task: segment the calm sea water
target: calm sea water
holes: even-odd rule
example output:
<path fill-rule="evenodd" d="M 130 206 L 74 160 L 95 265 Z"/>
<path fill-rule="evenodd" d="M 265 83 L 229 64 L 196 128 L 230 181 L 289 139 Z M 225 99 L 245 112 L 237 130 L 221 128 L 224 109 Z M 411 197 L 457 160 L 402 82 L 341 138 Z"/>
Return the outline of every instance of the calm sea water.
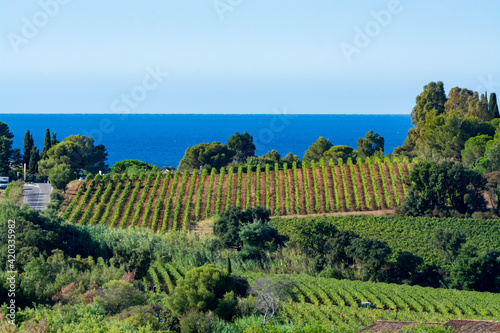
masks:
<path fill-rule="evenodd" d="M 72 134 L 82 134 L 92 136 L 97 142 L 105 145 L 108 152 L 108 162 L 110 166 L 118 161 L 126 159 L 136 159 L 160 166 L 177 166 L 187 148 L 202 142 L 211 142 L 216 141 L 227 143 L 228 138 L 237 131 L 241 133 L 246 131 L 252 135 L 257 149 L 256 154 L 261 155 L 275 148 L 282 156 L 291 151 L 302 158 L 308 147 L 320 136 L 330 139 L 334 145 L 346 145 L 356 148 L 356 140 L 362 137 L 371 129 L 385 138 L 385 152 L 389 153 L 404 142 L 407 132 L 411 127 L 410 115 L 287 115 L 281 114 L 259 115 L 171 115 L 131 114 L 127 115 L 49 114 L 0 114 L 0 121 L 7 123 L 14 136 L 14 145 L 22 149 L 24 134 L 29 129 L 33 135 L 36 146 L 42 151 L 45 132 L 47 128 L 56 133 L 59 141 Z"/>

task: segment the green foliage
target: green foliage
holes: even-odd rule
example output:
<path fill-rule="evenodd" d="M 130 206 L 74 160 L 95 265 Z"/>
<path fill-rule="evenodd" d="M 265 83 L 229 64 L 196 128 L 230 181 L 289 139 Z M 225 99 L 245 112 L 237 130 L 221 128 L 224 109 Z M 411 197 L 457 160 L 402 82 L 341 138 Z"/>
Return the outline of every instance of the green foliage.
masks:
<path fill-rule="evenodd" d="M 382 155 L 384 151 L 384 138 L 377 133 L 373 134 L 373 131 L 370 130 L 364 137 L 357 140 L 358 153 L 359 157 L 363 158 L 369 157 L 375 155 L 375 153 L 380 152 Z"/>
<path fill-rule="evenodd" d="M 471 214 L 476 211 L 481 211 L 485 209 L 485 200 L 481 193 L 486 183 L 485 179 L 477 172 L 467 169 L 461 163 L 445 162 L 440 163 L 434 162 L 421 162 L 416 165 L 412 171 L 410 177 L 412 183 L 412 187 L 402 206 L 401 214 L 412 216 L 431 215 L 448 215 L 455 211 L 461 214 Z"/>
<path fill-rule="evenodd" d="M 255 146 L 253 142 L 253 137 L 245 131 L 241 135 L 237 132 L 230 137 L 227 143 L 227 147 L 235 152 L 235 156 L 236 161 L 240 162 L 244 162 L 247 158 L 251 156 L 255 156 Z"/>
<path fill-rule="evenodd" d="M 192 310 L 203 312 L 213 311 L 225 320 L 231 320 L 237 313 L 237 303 L 235 290 L 234 279 L 223 270 L 218 269 L 212 265 L 207 265 L 195 268 L 187 272 L 185 277 L 180 279 L 174 291 L 167 300 L 167 306 L 174 314 L 180 317 Z"/>
<path fill-rule="evenodd" d="M 318 161 L 323 157 L 325 152 L 329 150 L 333 146 L 331 142 L 327 139 L 322 138 L 324 137 L 319 137 L 316 142 L 311 145 L 305 153 L 303 160 L 304 163 L 309 163 L 314 160 L 314 161 Z"/>
<path fill-rule="evenodd" d="M 241 208 L 233 206 L 221 214 L 214 224 L 214 233 L 218 236 L 221 243 L 224 247 L 236 247 L 240 248 L 243 244 L 239 234 L 243 225 L 251 223 L 257 220 L 264 222 L 269 221 L 270 211 L 259 207 L 252 208 L 245 210 L 241 210 Z"/>
<path fill-rule="evenodd" d="M 466 237 L 464 233 L 457 230 L 449 229 L 444 230 L 442 229 L 438 229 L 434 231 L 432 239 L 430 240 L 430 244 L 439 251 L 446 261 L 450 262 L 450 265 L 454 265 L 455 262 L 461 247 L 466 241 Z"/>
<path fill-rule="evenodd" d="M 216 170 L 212 168 L 211 172 L 208 189 L 206 206 L 205 208 L 204 217 L 206 218 L 209 216 L 211 207 L 211 201 L 212 196 L 214 179 L 216 175 Z"/>
<path fill-rule="evenodd" d="M 101 292 L 94 300 L 95 303 L 104 309 L 107 314 L 116 314 L 131 306 L 144 305 L 146 300 L 145 295 L 136 288 L 133 284 L 123 280 L 112 280 L 103 285 Z"/>
<path fill-rule="evenodd" d="M 10 131 L 7 124 L 0 121 L 0 174 L 3 176 L 8 175 L 10 168 L 10 164 L 14 158 L 14 150 L 12 149 L 13 141 L 12 139 L 14 136 Z"/>
<path fill-rule="evenodd" d="M 158 166 L 150 164 L 137 160 L 132 159 L 130 160 L 123 160 L 115 163 L 110 169 L 111 173 L 121 174 L 134 175 L 138 175 L 147 171 L 148 172 L 158 173 L 160 170 Z"/>
<path fill-rule="evenodd" d="M 54 188 L 65 191 L 67 184 L 71 181 L 73 173 L 69 165 L 63 163 L 55 166 L 51 168 L 47 176 L 50 182 Z"/>
<path fill-rule="evenodd" d="M 500 250 L 478 250 L 474 245 L 466 244 L 461 250 L 451 271 L 450 278 L 452 285 L 468 290 L 473 290 L 485 292 L 500 292 Z"/>
<path fill-rule="evenodd" d="M 278 218 L 272 220 L 272 225 L 277 228 L 280 234 L 289 236 L 291 241 L 296 238 L 299 228 L 308 228 L 314 231 L 309 232 L 313 237 L 320 237 L 320 232 L 326 233 L 322 229 L 335 228 L 352 231 L 363 237 L 386 242 L 394 253 L 408 251 L 423 258 L 425 263 L 430 265 L 435 264 L 442 266 L 447 264 L 438 251 L 429 241 L 438 229 L 452 229 L 459 230 L 467 235 L 468 242 L 482 250 L 491 249 L 500 251 L 500 230 L 498 226 L 498 220 L 489 220 L 446 218 L 371 216 L 335 216 L 337 217 L 289 218 Z M 314 238 L 311 245 L 305 243 L 305 247 L 314 246 Z M 316 236 L 314 230 L 322 226 L 318 231 Z"/>
<path fill-rule="evenodd" d="M 191 170 L 205 168 L 209 169 L 214 168 L 218 169 L 225 166 L 231 162 L 236 153 L 225 145 L 218 142 L 214 142 L 212 143 L 201 143 L 195 146 L 186 149 L 185 155 L 180 162 L 177 170 Z"/>
<path fill-rule="evenodd" d="M 49 176 L 50 170 L 57 165 L 62 164 L 68 164 L 72 170 L 77 173 L 84 171 L 94 174 L 98 173 L 100 171 L 106 173 L 108 169 L 107 165 L 105 163 L 107 159 L 107 153 L 104 145 L 100 145 L 94 146 L 95 141 L 93 138 L 81 135 L 73 135 L 66 138 L 61 142 L 53 146 L 48 150 L 46 158 L 39 162 L 39 170 L 42 175 Z"/>
<path fill-rule="evenodd" d="M 323 158 L 329 160 L 333 160 L 334 163 L 338 163 L 340 159 L 341 160 L 346 160 L 349 158 L 355 159 L 357 156 L 357 152 L 351 147 L 346 146 L 342 145 L 335 145 L 337 146 L 333 146 L 329 149 L 323 154 Z"/>
<path fill-rule="evenodd" d="M 474 168 L 478 163 L 480 158 L 484 157 L 486 150 L 487 143 L 493 139 L 493 138 L 487 135 L 480 135 L 478 136 L 469 138 L 465 143 L 465 146 L 461 153 L 462 159 L 465 165 L 470 168 Z"/>

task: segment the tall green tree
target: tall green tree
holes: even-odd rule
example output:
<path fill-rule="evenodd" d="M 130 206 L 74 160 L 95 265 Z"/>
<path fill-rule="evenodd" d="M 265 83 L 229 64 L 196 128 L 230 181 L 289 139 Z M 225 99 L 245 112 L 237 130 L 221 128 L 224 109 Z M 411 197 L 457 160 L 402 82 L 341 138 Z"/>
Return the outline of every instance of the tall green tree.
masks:
<path fill-rule="evenodd" d="M 72 180 L 73 172 L 70 167 L 70 166 L 64 163 L 56 165 L 49 170 L 48 178 L 53 187 L 57 189 L 65 191 L 67 184 Z"/>
<path fill-rule="evenodd" d="M 490 96 L 489 105 L 489 109 L 490 113 L 494 115 L 494 118 L 500 118 L 499 110 L 497 102 L 496 93 L 491 93 Z"/>
<path fill-rule="evenodd" d="M 219 168 L 226 165 L 232 161 L 236 151 L 230 149 L 224 144 L 217 142 L 212 143 L 201 143 L 195 146 L 187 148 L 184 156 L 180 162 L 178 168 L 180 170 L 191 170 L 198 169 L 201 167 L 209 169 L 214 168 Z"/>
<path fill-rule="evenodd" d="M 45 159 L 47 155 L 48 151 L 52 146 L 50 131 L 51 130 L 47 129 L 46 130 L 44 141 L 44 146 L 41 155 L 41 159 Z"/>
<path fill-rule="evenodd" d="M 51 147 L 55 146 L 57 144 L 61 142 L 57 139 L 57 133 L 52 133 L 51 136 Z"/>
<path fill-rule="evenodd" d="M 356 150 L 351 147 L 342 145 L 337 145 L 332 147 L 323 154 L 323 157 L 325 161 L 329 161 L 331 158 L 335 164 L 338 163 L 338 160 L 341 159 L 345 162 L 349 157 L 354 160 L 356 160 L 357 154 Z"/>
<path fill-rule="evenodd" d="M 418 126 L 424 122 L 426 118 L 427 113 L 431 111 L 431 110 L 435 110 L 437 114 L 442 114 L 445 110 L 445 104 L 447 100 L 445 93 L 444 88 L 443 82 L 440 81 L 436 83 L 432 82 L 425 86 L 423 91 L 416 99 L 416 105 L 413 109 L 411 115 L 413 124 Z"/>
<path fill-rule="evenodd" d="M 5 177 L 8 173 L 11 167 L 11 163 L 13 162 L 14 155 L 14 151 L 12 148 L 13 143 L 12 139 L 14 136 L 10 131 L 6 123 L 0 122 L 0 175 Z"/>
<path fill-rule="evenodd" d="M 256 148 L 253 142 L 253 137 L 245 131 L 241 135 L 237 132 L 230 137 L 227 143 L 228 148 L 235 151 L 235 160 L 239 162 L 245 162 L 246 158 L 251 156 L 255 156 L 255 152 Z"/>
<path fill-rule="evenodd" d="M 29 165 L 30 160 L 30 156 L 31 150 L 34 144 L 32 135 L 28 129 L 26 133 L 25 132 L 23 147 L 23 161 L 26 165 L 27 168 Z"/>
<path fill-rule="evenodd" d="M 39 172 L 44 176 L 48 176 L 51 168 L 59 164 L 66 164 L 72 168 L 74 172 L 79 173 L 82 171 L 86 171 L 94 174 L 100 171 L 107 172 L 108 167 L 105 163 L 107 159 L 107 153 L 105 147 L 102 145 L 94 146 L 94 140 L 93 138 L 81 135 L 73 135 L 68 137 L 61 142 L 51 147 L 47 153 L 47 158 L 39 162 Z"/>
<path fill-rule="evenodd" d="M 323 156 L 325 152 L 329 150 L 333 145 L 329 140 L 322 137 L 319 137 L 316 141 L 316 142 L 311 145 L 310 145 L 303 158 L 303 163 L 309 163 L 312 161 L 318 162 Z"/>
<path fill-rule="evenodd" d="M 37 147 L 33 145 L 31 149 L 29 163 L 28 169 L 28 173 L 33 174 L 39 173 L 38 172 L 38 163 L 40 159 L 39 151 Z"/>
<path fill-rule="evenodd" d="M 485 135 L 481 135 L 470 138 L 466 141 L 465 146 L 461 153 L 462 157 L 462 161 L 464 162 L 467 167 L 473 168 L 476 166 L 480 159 L 484 157 L 486 151 L 487 143 L 493 139 L 491 136 Z"/>
<path fill-rule="evenodd" d="M 410 180 L 412 183 L 412 187 L 405 199 L 402 206 L 401 211 L 404 215 L 415 216 L 429 215 L 448 216 L 456 212 L 463 214 L 471 214 L 477 211 L 483 211 L 486 207 L 486 203 L 482 193 L 486 184 L 486 181 L 481 174 L 465 167 L 461 163 L 451 162 L 419 162 L 413 169 L 410 175 Z"/>
<path fill-rule="evenodd" d="M 358 152 L 358 156 L 362 158 L 373 156 L 377 152 L 383 154 L 384 150 L 384 138 L 377 133 L 373 134 L 371 129 L 364 137 L 357 140 Z"/>

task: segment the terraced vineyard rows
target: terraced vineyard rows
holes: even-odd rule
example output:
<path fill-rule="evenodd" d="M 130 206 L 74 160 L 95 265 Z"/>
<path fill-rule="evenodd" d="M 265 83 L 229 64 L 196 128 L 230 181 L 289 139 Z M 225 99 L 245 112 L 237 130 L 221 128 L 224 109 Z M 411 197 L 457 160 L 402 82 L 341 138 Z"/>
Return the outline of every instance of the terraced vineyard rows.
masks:
<path fill-rule="evenodd" d="M 338 165 L 323 160 L 299 170 L 294 162 L 291 167 L 285 164 L 281 170 L 275 165 L 268 165 L 263 168 L 258 167 L 256 172 L 249 173 L 250 168 L 223 168 L 218 172 L 213 169 L 209 176 L 208 171 L 190 173 L 160 174 L 142 174 L 138 177 L 114 176 L 97 176 L 92 180 L 88 179 L 81 184 L 71 201 L 60 214 L 76 224 L 104 224 L 121 228 L 132 226 L 144 227 L 156 231 L 164 231 L 172 229 L 189 229 L 193 222 L 209 217 L 227 210 L 230 206 L 237 205 L 243 208 L 259 205 L 270 209 L 272 215 L 304 214 L 370 210 L 393 208 L 401 203 L 404 195 L 410 189 L 404 182 L 410 168 L 407 161 L 393 161 L 367 160 L 367 164 L 355 164 L 349 159 L 346 164 L 340 160 Z"/>
<path fill-rule="evenodd" d="M 293 301 L 286 303 L 283 309 L 283 314 L 295 323 L 316 323 L 339 329 L 357 326 L 362 327 L 379 320 L 443 322 L 453 319 L 467 319 L 500 320 L 500 294 L 473 292 L 453 290 L 429 288 L 414 286 L 378 283 L 297 276 L 292 279 L 296 287 L 293 296 Z M 362 302 L 369 302 L 374 306 L 370 308 L 360 308 Z"/>

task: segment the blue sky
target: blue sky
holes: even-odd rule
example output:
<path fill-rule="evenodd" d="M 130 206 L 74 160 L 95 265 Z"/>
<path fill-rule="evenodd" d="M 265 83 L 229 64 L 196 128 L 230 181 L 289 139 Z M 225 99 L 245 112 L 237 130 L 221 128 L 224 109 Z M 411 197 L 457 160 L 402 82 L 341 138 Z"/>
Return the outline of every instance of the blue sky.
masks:
<path fill-rule="evenodd" d="M 432 1 L 392 0 L 388 1 L 210 0 L 156 0 L 142 1 L 120 0 L 40 0 L 6 0 L 0 2 L 0 113 L 272 113 L 275 108 L 292 113 L 379 114 L 409 114 L 422 87 L 431 81 L 443 81 L 447 91 L 456 86 L 477 90 L 500 93 L 500 30 L 497 25 L 500 8 L 500 1 Z"/>

